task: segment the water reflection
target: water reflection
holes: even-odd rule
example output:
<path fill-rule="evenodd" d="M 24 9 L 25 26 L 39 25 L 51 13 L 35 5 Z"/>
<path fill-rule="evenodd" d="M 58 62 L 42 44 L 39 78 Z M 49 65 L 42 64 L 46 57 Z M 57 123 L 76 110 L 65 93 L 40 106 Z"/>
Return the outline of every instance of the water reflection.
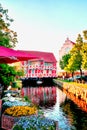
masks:
<path fill-rule="evenodd" d="M 23 92 L 24 96 L 26 95 L 30 98 L 28 99 L 32 99 L 30 100 L 35 104 L 40 105 L 38 106 L 50 107 L 51 105 L 51 107 L 56 104 L 56 87 L 55 86 L 49 87 L 44 86 L 46 87 L 44 87 L 40 86 L 42 87 L 38 86 L 40 87 L 32 87 L 28 86 L 30 87 L 26 87 L 22 89 L 22 94 Z"/>
<path fill-rule="evenodd" d="M 82 103 L 74 98 L 74 97 L 72 98 L 66 93 L 59 89 L 58 86 L 41 86 L 35 87 L 29 86 L 27 87 L 23 87 L 22 92 L 23 95 L 26 95 L 31 99 L 33 103 L 37 104 L 41 107 L 44 112 L 44 114 L 45 116 L 54 120 L 58 121 L 59 129 L 60 130 L 87 130 L 86 125 L 87 127 L 87 112 L 83 111 L 85 110 L 79 107 L 79 103 L 80 104 Z M 83 107 L 84 108 L 84 104 Z M 69 99 L 70 98 L 72 99 Z"/>
<path fill-rule="evenodd" d="M 74 102 L 67 98 L 64 103 L 61 104 L 62 111 L 64 112 L 66 117 L 67 117 L 70 127 L 71 125 L 70 130 L 87 130 L 87 113 L 81 110 L 78 106 L 74 104 Z"/>

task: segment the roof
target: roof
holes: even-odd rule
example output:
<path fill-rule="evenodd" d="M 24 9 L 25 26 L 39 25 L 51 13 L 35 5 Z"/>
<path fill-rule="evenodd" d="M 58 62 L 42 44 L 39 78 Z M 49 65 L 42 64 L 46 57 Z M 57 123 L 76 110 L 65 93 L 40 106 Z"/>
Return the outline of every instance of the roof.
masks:
<path fill-rule="evenodd" d="M 46 62 L 57 62 L 57 61 L 53 53 L 52 52 L 48 52 L 34 51 L 28 51 L 22 50 L 25 52 L 29 52 L 29 54 L 31 54 L 35 56 L 40 58 L 40 60 L 44 60 Z"/>
<path fill-rule="evenodd" d="M 74 44 L 76 44 L 67 37 L 65 41 L 65 43 Z"/>

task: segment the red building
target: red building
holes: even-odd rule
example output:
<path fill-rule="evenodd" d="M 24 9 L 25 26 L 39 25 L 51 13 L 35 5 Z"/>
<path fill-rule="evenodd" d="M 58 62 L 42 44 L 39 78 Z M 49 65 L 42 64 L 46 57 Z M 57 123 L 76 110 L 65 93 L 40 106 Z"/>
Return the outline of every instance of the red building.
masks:
<path fill-rule="evenodd" d="M 26 78 L 38 78 L 36 77 L 41 78 L 45 78 L 43 77 L 47 78 L 50 77 L 52 78 L 57 77 L 56 71 L 57 71 L 56 63 L 57 63 L 56 59 L 53 53 L 48 52 L 34 51 L 23 51 L 25 52 L 29 52 L 29 54 L 32 54 L 36 56 L 37 57 L 39 58 L 30 60 L 26 61 L 23 61 L 22 64 L 22 68 L 24 69 L 24 73 Z"/>

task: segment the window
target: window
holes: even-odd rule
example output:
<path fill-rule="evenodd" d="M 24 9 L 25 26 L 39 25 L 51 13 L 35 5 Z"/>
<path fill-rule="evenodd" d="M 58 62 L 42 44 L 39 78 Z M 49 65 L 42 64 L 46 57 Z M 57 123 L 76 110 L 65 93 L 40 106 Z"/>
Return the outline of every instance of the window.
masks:
<path fill-rule="evenodd" d="M 71 50 L 70 49 L 68 46 L 65 50 L 66 54 L 67 53 Z"/>

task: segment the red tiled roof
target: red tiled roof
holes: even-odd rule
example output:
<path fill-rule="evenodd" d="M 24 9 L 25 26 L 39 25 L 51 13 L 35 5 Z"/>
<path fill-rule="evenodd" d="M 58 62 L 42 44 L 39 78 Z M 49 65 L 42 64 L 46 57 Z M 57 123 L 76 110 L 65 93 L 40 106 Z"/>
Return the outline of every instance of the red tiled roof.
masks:
<path fill-rule="evenodd" d="M 35 56 L 40 58 L 40 59 L 45 61 L 46 62 L 57 62 L 57 61 L 53 53 L 49 52 L 45 52 L 37 51 L 28 51 L 22 50 L 25 52 L 29 52 L 29 54 L 35 55 Z"/>

